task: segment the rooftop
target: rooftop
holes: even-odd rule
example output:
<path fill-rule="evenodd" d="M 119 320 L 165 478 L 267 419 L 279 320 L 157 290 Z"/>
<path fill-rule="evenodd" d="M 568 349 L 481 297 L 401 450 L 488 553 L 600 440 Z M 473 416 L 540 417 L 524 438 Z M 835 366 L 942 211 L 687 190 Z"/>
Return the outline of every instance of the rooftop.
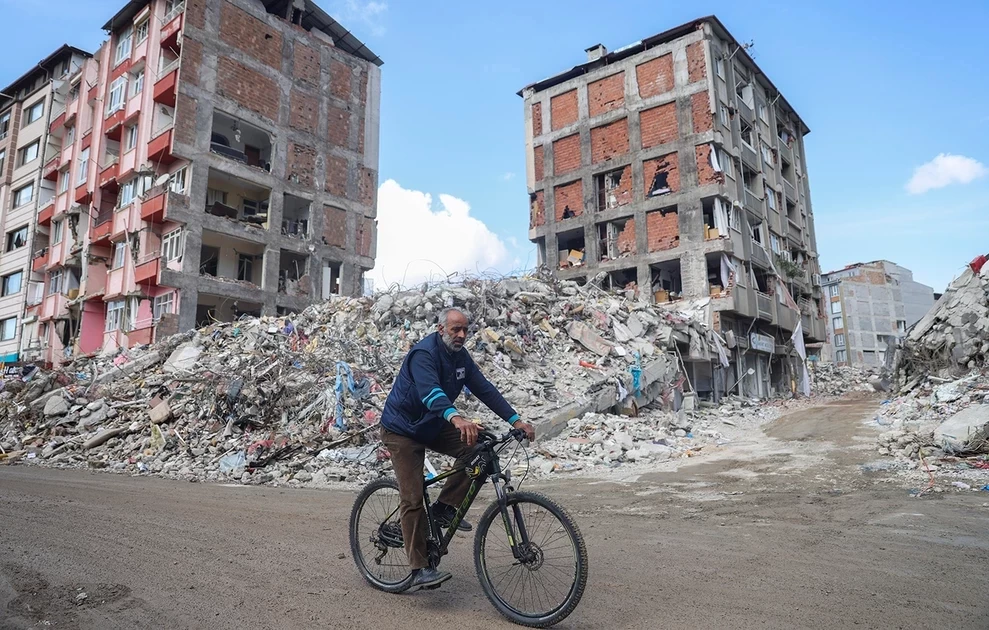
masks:
<path fill-rule="evenodd" d="M 706 24 L 710 24 L 717 35 L 723 39 L 738 47 L 736 57 L 742 59 L 764 86 L 774 95 L 779 95 L 778 103 L 794 115 L 800 123 L 802 134 L 808 134 L 810 130 L 764 72 L 759 67 L 747 52 L 716 16 L 711 15 L 696 19 L 611 52 L 576 66 L 566 71 L 526 86 L 516 94 L 522 96 L 529 88 L 539 92 L 605 66 L 625 59 L 660 45 L 676 40 L 689 34 Z M 586 50 L 595 49 L 597 45 Z"/>
<path fill-rule="evenodd" d="M 301 26 L 307 30 L 316 29 L 331 37 L 336 47 L 343 51 L 373 63 L 380 67 L 384 62 L 344 27 L 331 17 L 311 0 L 305 0 L 305 9 L 301 17 Z M 119 26 L 128 22 L 149 3 L 149 0 L 129 0 L 126 5 L 111 18 L 102 28 L 106 31 L 112 31 Z M 276 15 L 284 15 L 293 0 L 261 0 L 267 12 Z"/>
<path fill-rule="evenodd" d="M 49 71 L 60 61 L 67 55 L 78 54 L 88 57 L 92 57 L 92 54 L 67 44 L 66 43 L 45 58 L 40 61 L 21 76 L 5 87 L 0 90 L 0 108 L 13 99 L 13 95 L 20 89 L 21 85 L 29 79 L 35 76 L 38 72 Z"/>

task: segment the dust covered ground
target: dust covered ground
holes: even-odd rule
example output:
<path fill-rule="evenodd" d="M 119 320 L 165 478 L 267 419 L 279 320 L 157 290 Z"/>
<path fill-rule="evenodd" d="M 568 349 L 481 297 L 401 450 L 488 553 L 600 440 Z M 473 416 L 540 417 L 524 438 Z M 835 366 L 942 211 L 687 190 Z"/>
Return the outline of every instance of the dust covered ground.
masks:
<path fill-rule="evenodd" d="M 588 544 L 590 574 L 583 602 L 559 628 L 942 628 L 986 630 L 989 618 L 989 492 L 941 492 L 912 498 L 908 482 L 887 472 L 863 472 L 861 464 L 874 460 L 876 430 L 865 422 L 875 414 L 878 399 L 859 396 L 796 411 L 748 432 L 730 443 L 674 465 L 615 469 L 606 478 L 557 476 L 524 484 L 553 496 L 573 512 Z M 443 564 L 455 577 L 438 591 L 390 596 L 364 585 L 350 557 L 346 524 L 355 494 L 349 490 L 306 490 L 198 483 L 21 466 L 0 467 L 0 629 L 25 628 L 395 628 L 415 619 L 438 630 L 512 627 L 487 602 L 474 575 L 471 536 L 460 536 Z"/>

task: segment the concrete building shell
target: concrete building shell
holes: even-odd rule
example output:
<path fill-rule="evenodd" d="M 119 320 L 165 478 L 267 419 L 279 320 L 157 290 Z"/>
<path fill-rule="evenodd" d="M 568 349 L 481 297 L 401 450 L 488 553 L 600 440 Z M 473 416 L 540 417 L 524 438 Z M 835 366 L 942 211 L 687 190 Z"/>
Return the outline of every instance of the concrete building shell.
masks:
<path fill-rule="evenodd" d="M 751 364 L 757 376 L 743 379 L 744 390 L 761 396 L 790 384 L 771 381 L 770 353 L 758 352 L 753 346 L 772 347 L 777 359 L 798 323 L 813 352 L 826 337 L 818 259 L 803 140 L 808 128 L 781 94 L 716 17 L 698 19 L 609 54 L 600 44 L 587 49 L 588 62 L 523 89 L 528 189 L 530 194 L 530 240 L 537 244 L 540 260 L 560 277 L 585 281 L 604 271 L 606 285 L 657 303 L 710 296 L 715 328 L 732 332 L 740 347 L 733 371 L 742 376 Z M 777 269 L 787 291 L 773 278 Z"/>

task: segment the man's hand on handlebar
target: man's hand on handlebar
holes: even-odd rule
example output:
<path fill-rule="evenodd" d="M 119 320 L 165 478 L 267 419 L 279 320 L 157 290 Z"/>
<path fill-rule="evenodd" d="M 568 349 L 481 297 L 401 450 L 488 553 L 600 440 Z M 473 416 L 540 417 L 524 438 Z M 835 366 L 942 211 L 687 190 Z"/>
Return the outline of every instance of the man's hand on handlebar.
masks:
<path fill-rule="evenodd" d="M 468 446 L 472 447 L 476 444 L 479 430 L 483 430 L 483 426 L 471 422 L 458 415 L 451 417 L 452 424 L 460 431 L 462 439 Z"/>
<path fill-rule="evenodd" d="M 514 425 L 512 425 L 514 429 L 520 430 L 524 433 L 528 440 L 533 441 L 535 437 L 534 427 L 530 424 L 521 421 L 517 421 Z"/>

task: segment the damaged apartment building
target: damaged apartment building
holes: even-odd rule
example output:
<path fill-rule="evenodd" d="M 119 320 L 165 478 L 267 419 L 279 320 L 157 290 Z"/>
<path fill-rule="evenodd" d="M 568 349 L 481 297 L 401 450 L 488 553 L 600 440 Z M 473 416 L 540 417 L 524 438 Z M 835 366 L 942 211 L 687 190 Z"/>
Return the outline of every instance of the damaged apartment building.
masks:
<path fill-rule="evenodd" d="M 822 276 L 828 315 L 828 341 L 821 358 L 841 364 L 863 367 L 884 365 L 893 356 L 890 347 L 895 347 L 911 327 L 925 316 L 935 303 L 934 288 L 915 281 L 912 271 L 889 261 L 880 260 L 867 263 L 857 263 Z"/>
<path fill-rule="evenodd" d="M 827 334 L 803 141 L 809 129 L 761 69 L 716 17 L 704 17 L 610 53 L 600 44 L 587 49 L 587 62 L 523 89 L 531 240 L 537 245 L 540 261 L 562 278 L 586 281 L 603 276 L 604 286 L 643 300 L 675 304 L 710 297 L 709 323 L 726 335 L 733 348 L 732 367 L 721 390 L 740 380 L 743 393 L 764 396 L 790 386 L 781 362 L 791 356 L 793 332 L 799 325 L 808 348 L 818 348 Z M 700 366 L 697 381 L 711 383 L 708 367 Z"/>
<path fill-rule="evenodd" d="M 216 321 L 232 321 L 242 315 L 292 314 L 334 294 L 361 295 L 365 273 L 374 263 L 381 60 L 310 0 L 131 0 L 106 23 L 107 41 L 54 88 L 47 120 L 42 172 L 36 195 L 37 227 L 33 234 L 30 292 L 23 328 L 24 359 L 57 364 L 76 354 L 111 352 Z"/>

